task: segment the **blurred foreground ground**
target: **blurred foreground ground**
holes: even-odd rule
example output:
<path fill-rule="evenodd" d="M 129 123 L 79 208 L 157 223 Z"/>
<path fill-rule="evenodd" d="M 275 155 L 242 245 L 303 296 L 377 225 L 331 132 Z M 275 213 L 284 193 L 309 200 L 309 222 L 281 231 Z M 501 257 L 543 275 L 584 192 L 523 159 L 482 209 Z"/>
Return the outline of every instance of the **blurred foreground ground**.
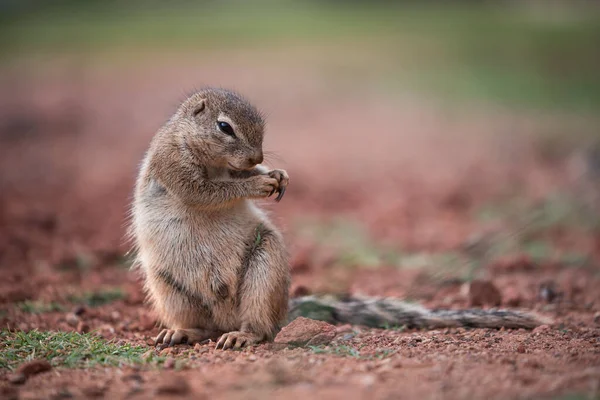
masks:
<path fill-rule="evenodd" d="M 322 9 L 310 2 L 305 8 L 249 7 L 184 6 L 132 14 L 126 7 L 118 13 L 85 8 L 71 13 L 25 13 L 2 29 L 6 51 L 0 75 L 0 314 L 0 386 L 4 394 L 32 398 L 64 395 L 145 398 L 179 389 L 184 396 L 214 398 L 263 398 L 270 395 L 289 398 L 594 398 L 600 394 L 600 232 L 599 227 L 600 147 L 596 147 L 600 128 L 600 57 L 594 44 L 600 32 L 598 9 L 540 8 L 537 3 L 497 10 L 466 6 L 340 8 L 329 4 Z M 166 120 L 186 93 L 205 84 L 240 90 L 268 115 L 268 164 L 288 170 L 292 182 L 281 204 L 265 203 L 284 231 L 292 252 L 293 292 L 346 292 L 402 297 L 433 307 L 466 308 L 470 303 L 460 288 L 475 278 L 489 281 L 500 290 L 502 306 L 533 309 L 555 322 L 534 332 L 460 329 L 418 332 L 394 326 L 384 330 L 342 326 L 335 342 L 326 348 L 278 349 L 270 343 L 240 352 L 214 352 L 212 344 L 156 352 L 147 344 L 157 331 L 135 274 L 129 271 L 123 234 L 137 165 L 155 130 Z M 12 333 L 33 331 L 92 331 L 121 345 L 143 346 L 144 361 L 121 369 L 107 366 L 93 352 L 72 363 L 73 353 L 52 352 L 31 338 L 17 343 Z M 18 386 L 8 380 L 24 356 L 52 358 L 53 369 Z M 36 356 L 22 349 L 39 348 Z M 128 364 L 127 355 L 115 364 Z"/>

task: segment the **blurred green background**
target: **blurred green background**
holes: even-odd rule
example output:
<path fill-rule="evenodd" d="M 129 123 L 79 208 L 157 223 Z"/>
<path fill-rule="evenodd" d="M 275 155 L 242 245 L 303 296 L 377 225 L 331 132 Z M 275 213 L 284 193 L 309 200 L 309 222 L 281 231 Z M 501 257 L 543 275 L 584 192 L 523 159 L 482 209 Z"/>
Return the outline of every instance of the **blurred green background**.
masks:
<path fill-rule="evenodd" d="M 134 61 L 152 54 L 190 53 L 207 57 L 213 51 L 218 53 L 222 64 L 232 62 L 224 51 L 248 50 L 303 49 L 306 63 L 319 66 L 325 73 L 392 92 L 410 89 L 448 99 L 471 99 L 497 102 L 506 106 L 564 110 L 595 114 L 600 106 L 600 9 L 595 1 L 364 1 L 318 0 L 196 1 L 33 1 L 0 1 L 2 62 L 9 63 L 20 58 L 34 55 L 38 58 L 69 54 L 108 63 Z"/>

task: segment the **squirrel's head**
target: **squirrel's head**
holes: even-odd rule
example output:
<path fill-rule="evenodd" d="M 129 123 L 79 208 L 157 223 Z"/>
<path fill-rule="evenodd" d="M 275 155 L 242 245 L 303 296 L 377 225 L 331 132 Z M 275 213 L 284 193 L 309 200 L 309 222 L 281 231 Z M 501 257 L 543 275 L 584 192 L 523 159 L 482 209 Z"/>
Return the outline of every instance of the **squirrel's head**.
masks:
<path fill-rule="evenodd" d="M 179 131 L 184 133 L 183 137 L 186 143 L 196 154 L 200 154 L 203 160 L 213 166 L 224 167 L 237 170 L 249 169 L 263 162 L 262 144 L 264 133 L 264 121 L 259 111 L 246 100 L 236 93 L 222 89 L 207 88 L 199 91 L 184 101 L 177 112 L 175 120 L 178 124 Z"/>

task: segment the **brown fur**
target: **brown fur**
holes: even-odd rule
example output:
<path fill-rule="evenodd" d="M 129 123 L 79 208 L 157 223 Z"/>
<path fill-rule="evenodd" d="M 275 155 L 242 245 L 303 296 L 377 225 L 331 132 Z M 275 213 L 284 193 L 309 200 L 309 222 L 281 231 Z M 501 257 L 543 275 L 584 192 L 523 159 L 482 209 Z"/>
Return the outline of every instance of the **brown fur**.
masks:
<path fill-rule="evenodd" d="M 276 191 L 283 192 L 289 180 L 284 170 L 269 170 L 261 165 L 264 122 L 259 112 L 248 102 L 234 92 L 210 88 L 199 91 L 184 101 L 173 116 L 156 134 L 142 163 L 136 185 L 133 209 L 132 234 L 136 242 L 138 261 L 145 278 L 145 286 L 150 300 L 166 328 L 157 338 L 158 343 L 172 344 L 184 342 L 194 343 L 223 334 L 218 343 L 219 348 L 237 348 L 272 338 L 286 319 L 288 303 L 289 271 L 287 255 L 281 234 L 251 199 L 266 198 Z M 227 121 L 235 132 L 234 138 L 217 127 L 217 121 Z"/>

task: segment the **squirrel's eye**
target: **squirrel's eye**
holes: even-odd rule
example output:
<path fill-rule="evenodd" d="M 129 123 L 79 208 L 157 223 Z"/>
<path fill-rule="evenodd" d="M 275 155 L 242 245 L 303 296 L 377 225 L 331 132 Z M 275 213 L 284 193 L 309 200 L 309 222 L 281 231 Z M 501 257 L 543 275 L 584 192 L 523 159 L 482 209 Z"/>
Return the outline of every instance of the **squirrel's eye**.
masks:
<path fill-rule="evenodd" d="M 217 121 L 217 125 L 220 131 L 230 136 L 235 137 L 235 133 L 231 125 L 226 122 L 222 121 Z"/>

